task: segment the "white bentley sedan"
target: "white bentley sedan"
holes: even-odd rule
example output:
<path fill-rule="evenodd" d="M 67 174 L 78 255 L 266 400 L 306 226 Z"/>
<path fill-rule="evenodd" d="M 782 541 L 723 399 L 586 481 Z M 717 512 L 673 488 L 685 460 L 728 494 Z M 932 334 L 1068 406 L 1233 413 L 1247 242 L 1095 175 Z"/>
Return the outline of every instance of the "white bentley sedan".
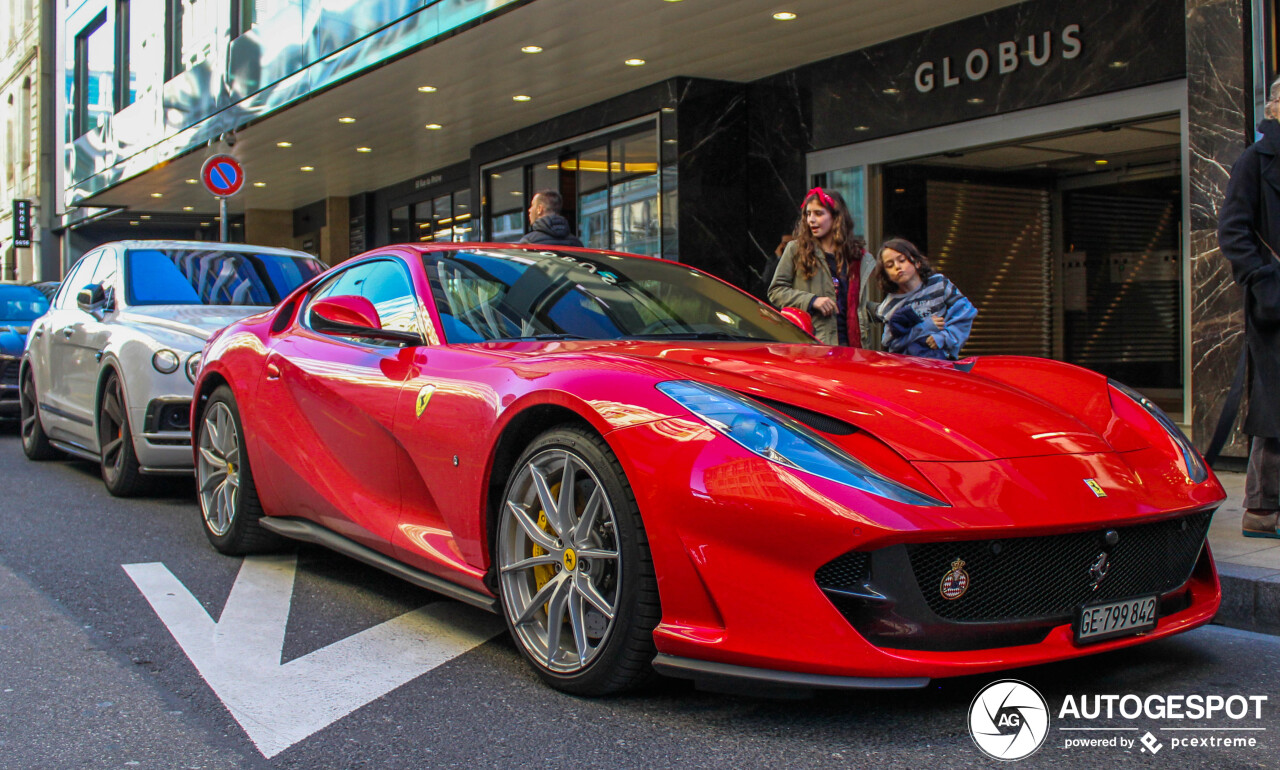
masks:
<path fill-rule="evenodd" d="M 153 475 L 193 472 L 189 410 L 200 353 L 210 334 L 234 321 L 272 307 L 298 286 L 324 270 L 325 265 L 308 254 L 290 250 L 236 244 L 171 241 L 125 241 L 106 244 L 88 253 L 67 274 L 47 313 L 31 325 L 20 371 L 21 438 L 24 451 L 31 460 L 51 459 L 65 453 L 100 463 L 105 486 L 115 496 L 129 496 L 145 492 Z"/>

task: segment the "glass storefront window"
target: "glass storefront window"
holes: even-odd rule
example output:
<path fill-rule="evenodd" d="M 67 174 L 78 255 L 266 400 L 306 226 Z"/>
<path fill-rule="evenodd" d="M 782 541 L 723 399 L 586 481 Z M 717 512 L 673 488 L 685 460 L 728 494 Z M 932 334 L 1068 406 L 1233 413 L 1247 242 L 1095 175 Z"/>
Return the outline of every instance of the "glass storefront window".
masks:
<path fill-rule="evenodd" d="M 454 203 L 453 208 L 453 241 L 467 241 L 472 240 L 472 215 L 470 190 L 466 189 L 454 193 L 453 199 Z"/>
<path fill-rule="evenodd" d="M 489 230 L 491 239 L 496 242 L 516 242 L 524 235 L 524 179 L 523 168 L 518 167 L 501 172 L 490 173 L 488 182 L 491 217 Z"/>
<path fill-rule="evenodd" d="M 859 166 L 835 170 L 815 176 L 815 183 L 827 188 L 840 192 L 847 204 L 854 222 L 854 234 L 866 240 L 867 236 L 867 215 L 866 210 L 865 167 Z"/>
<path fill-rule="evenodd" d="M 392 243 L 402 243 L 414 240 L 410 236 L 410 227 L 411 223 L 408 205 L 392 209 L 390 216 L 390 239 Z"/>
<path fill-rule="evenodd" d="M 469 188 L 451 193 L 435 196 L 431 199 L 392 209 L 390 213 L 390 238 L 392 243 L 411 242 L 470 241 L 472 213 L 470 209 L 471 196 Z"/>

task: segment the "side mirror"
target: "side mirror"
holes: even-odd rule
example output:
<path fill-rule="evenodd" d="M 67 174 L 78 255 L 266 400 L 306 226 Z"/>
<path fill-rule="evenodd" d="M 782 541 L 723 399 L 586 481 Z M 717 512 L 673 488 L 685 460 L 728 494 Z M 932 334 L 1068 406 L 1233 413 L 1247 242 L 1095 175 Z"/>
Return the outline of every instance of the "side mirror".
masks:
<path fill-rule="evenodd" d="M 422 342 L 419 335 L 411 332 L 383 329 L 376 309 L 367 298 L 349 295 L 324 298 L 311 303 L 309 310 L 309 323 L 314 330 L 322 333 L 364 339 L 401 342 L 416 345 Z"/>
<path fill-rule="evenodd" d="M 784 316 L 788 320 L 812 336 L 814 335 L 814 328 L 810 314 L 805 311 L 795 308 L 788 307 L 780 310 L 780 314 Z"/>
<path fill-rule="evenodd" d="M 77 305 L 80 310 L 93 314 L 100 312 L 105 308 L 107 302 L 106 291 L 102 284 L 93 284 L 85 287 L 77 293 Z"/>

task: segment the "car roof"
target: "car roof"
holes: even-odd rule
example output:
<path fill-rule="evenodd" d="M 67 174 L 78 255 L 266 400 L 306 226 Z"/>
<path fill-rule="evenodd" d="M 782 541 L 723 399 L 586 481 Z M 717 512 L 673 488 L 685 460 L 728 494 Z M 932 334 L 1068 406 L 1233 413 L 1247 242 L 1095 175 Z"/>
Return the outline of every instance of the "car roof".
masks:
<path fill-rule="evenodd" d="M 202 241 L 171 240 L 122 240 L 109 243 L 103 246 L 117 246 L 126 249 L 182 249 L 261 254 L 267 254 L 314 259 L 319 259 L 313 255 L 298 250 L 249 244 Z"/>

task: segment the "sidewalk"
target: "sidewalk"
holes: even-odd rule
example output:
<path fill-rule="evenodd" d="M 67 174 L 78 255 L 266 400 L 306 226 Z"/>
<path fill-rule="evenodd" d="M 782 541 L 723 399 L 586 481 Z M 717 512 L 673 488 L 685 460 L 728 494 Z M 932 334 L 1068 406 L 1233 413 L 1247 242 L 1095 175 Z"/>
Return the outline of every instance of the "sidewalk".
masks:
<path fill-rule="evenodd" d="M 1244 473 L 1216 472 L 1228 495 L 1227 499 L 1217 511 L 1210 527 L 1208 538 L 1221 578 L 1223 597 L 1222 606 L 1214 622 L 1236 628 L 1280 634 L 1280 539 L 1244 538 L 1240 526 L 1245 478 Z"/>

